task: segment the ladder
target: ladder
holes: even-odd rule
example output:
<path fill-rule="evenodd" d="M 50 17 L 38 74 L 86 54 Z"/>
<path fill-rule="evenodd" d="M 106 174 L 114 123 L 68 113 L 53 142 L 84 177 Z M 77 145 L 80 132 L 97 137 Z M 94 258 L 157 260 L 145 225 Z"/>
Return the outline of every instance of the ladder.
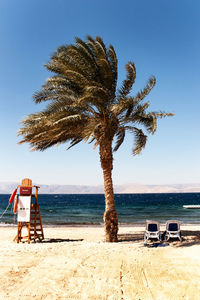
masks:
<path fill-rule="evenodd" d="M 29 235 L 28 242 L 31 242 L 29 241 L 34 240 L 34 243 L 37 239 L 41 242 L 44 238 L 44 235 L 43 230 L 41 216 L 40 212 L 40 208 L 38 204 L 34 203 L 34 205 L 32 202 L 31 206 L 30 219 L 30 224 Z"/>
<path fill-rule="evenodd" d="M 28 243 L 29 243 L 32 241 L 36 242 L 38 240 L 40 243 L 44 238 L 44 236 L 42 222 L 41 218 L 40 209 L 39 205 L 36 203 L 31 203 L 30 220 L 30 222 L 18 222 L 17 227 L 17 235 L 15 238 L 15 239 L 17 242 L 18 243 L 25 239 L 27 239 Z M 28 235 L 26 236 L 22 236 L 22 228 L 25 227 L 27 228 Z"/>

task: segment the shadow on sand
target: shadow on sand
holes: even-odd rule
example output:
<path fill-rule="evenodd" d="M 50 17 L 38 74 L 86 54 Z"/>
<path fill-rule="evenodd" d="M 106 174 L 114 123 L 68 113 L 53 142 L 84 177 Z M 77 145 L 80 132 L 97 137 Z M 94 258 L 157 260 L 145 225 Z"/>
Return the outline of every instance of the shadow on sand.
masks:
<path fill-rule="evenodd" d="M 42 242 L 43 243 L 55 243 L 70 242 L 80 242 L 84 240 L 85 239 L 66 239 L 56 238 L 58 239 L 54 238 L 50 238 L 52 239 L 45 238 Z"/>
<path fill-rule="evenodd" d="M 167 241 L 171 246 L 178 247 L 187 247 L 195 245 L 200 245 L 200 231 L 195 231 L 185 230 L 181 230 L 183 242 L 180 242 L 179 239 L 171 239 L 168 241 Z M 143 242 L 144 240 L 144 233 L 134 233 L 132 234 L 119 234 L 118 237 L 118 242 Z"/>
<path fill-rule="evenodd" d="M 118 242 L 139 242 L 144 240 L 144 234 L 142 233 L 135 233 L 133 234 L 118 234 Z"/>
<path fill-rule="evenodd" d="M 183 239 L 182 243 L 174 242 L 172 244 L 173 246 L 178 247 L 189 247 L 195 245 L 200 245 L 200 231 L 196 231 L 184 230 L 186 231 L 182 231 L 182 235 Z"/>

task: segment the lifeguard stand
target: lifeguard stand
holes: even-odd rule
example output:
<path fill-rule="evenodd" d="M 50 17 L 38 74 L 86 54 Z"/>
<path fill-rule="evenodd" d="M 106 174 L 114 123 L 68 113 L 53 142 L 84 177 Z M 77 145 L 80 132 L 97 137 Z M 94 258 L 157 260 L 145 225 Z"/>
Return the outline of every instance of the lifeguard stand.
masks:
<path fill-rule="evenodd" d="M 21 181 L 22 182 L 20 186 L 18 186 L 19 190 L 18 200 L 17 217 L 17 235 L 14 240 L 16 240 L 18 244 L 20 242 L 24 239 L 28 239 L 28 243 L 30 243 L 33 239 L 35 243 L 36 240 L 42 241 L 44 238 L 41 216 L 40 212 L 40 208 L 38 204 L 38 192 L 39 186 L 32 185 L 32 180 L 26 178 Z M 28 232 L 28 236 L 22 236 L 22 231 L 23 227 L 26 227 Z M 35 194 L 33 193 L 33 189 L 35 189 Z"/>

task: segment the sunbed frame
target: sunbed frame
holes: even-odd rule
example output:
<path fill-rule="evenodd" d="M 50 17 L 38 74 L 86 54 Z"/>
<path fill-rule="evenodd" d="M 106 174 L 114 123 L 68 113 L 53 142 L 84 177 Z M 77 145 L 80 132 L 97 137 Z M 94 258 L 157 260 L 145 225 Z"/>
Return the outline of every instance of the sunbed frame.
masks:
<path fill-rule="evenodd" d="M 146 220 L 146 230 L 144 234 L 144 242 L 146 242 L 148 240 L 152 239 L 156 239 L 160 241 L 161 241 L 160 224 L 158 221 Z"/>
<path fill-rule="evenodd" d="M 165 238 L 167 241 L 171 238 L 178 238 L 181 242 L 182 240 L 180 226 L 180 221 L 174 220 L 169 220 L 168 222 L 167 220 L 166 227 Z"/>

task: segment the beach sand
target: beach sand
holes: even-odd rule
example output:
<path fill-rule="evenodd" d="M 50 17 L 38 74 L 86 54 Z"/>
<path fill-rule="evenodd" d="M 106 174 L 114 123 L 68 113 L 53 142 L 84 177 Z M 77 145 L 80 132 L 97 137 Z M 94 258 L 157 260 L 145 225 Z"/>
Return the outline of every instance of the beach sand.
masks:
<path fill-rule="evenodd" d="M 119 230 L 119 243 L 104 243 L 104 231 L 102 226 L 51 227 L 44 228 L 45 240 L 41 243 L 19 243 L 13 242 L 16 232 L 16 228 L 0 227 L 0 299 L 18 299 L 22 300 L 37 299 L 122 299 L 146 300 L 173 299 L 200 299 L 200 239 L 199 235 L 200 225 L 182 226 L 184 239 L 182 243 L 176 240 L 165 247 L 149 248 L 144 246 L 143 239 L 144 226 L 121 226 Z"/>

